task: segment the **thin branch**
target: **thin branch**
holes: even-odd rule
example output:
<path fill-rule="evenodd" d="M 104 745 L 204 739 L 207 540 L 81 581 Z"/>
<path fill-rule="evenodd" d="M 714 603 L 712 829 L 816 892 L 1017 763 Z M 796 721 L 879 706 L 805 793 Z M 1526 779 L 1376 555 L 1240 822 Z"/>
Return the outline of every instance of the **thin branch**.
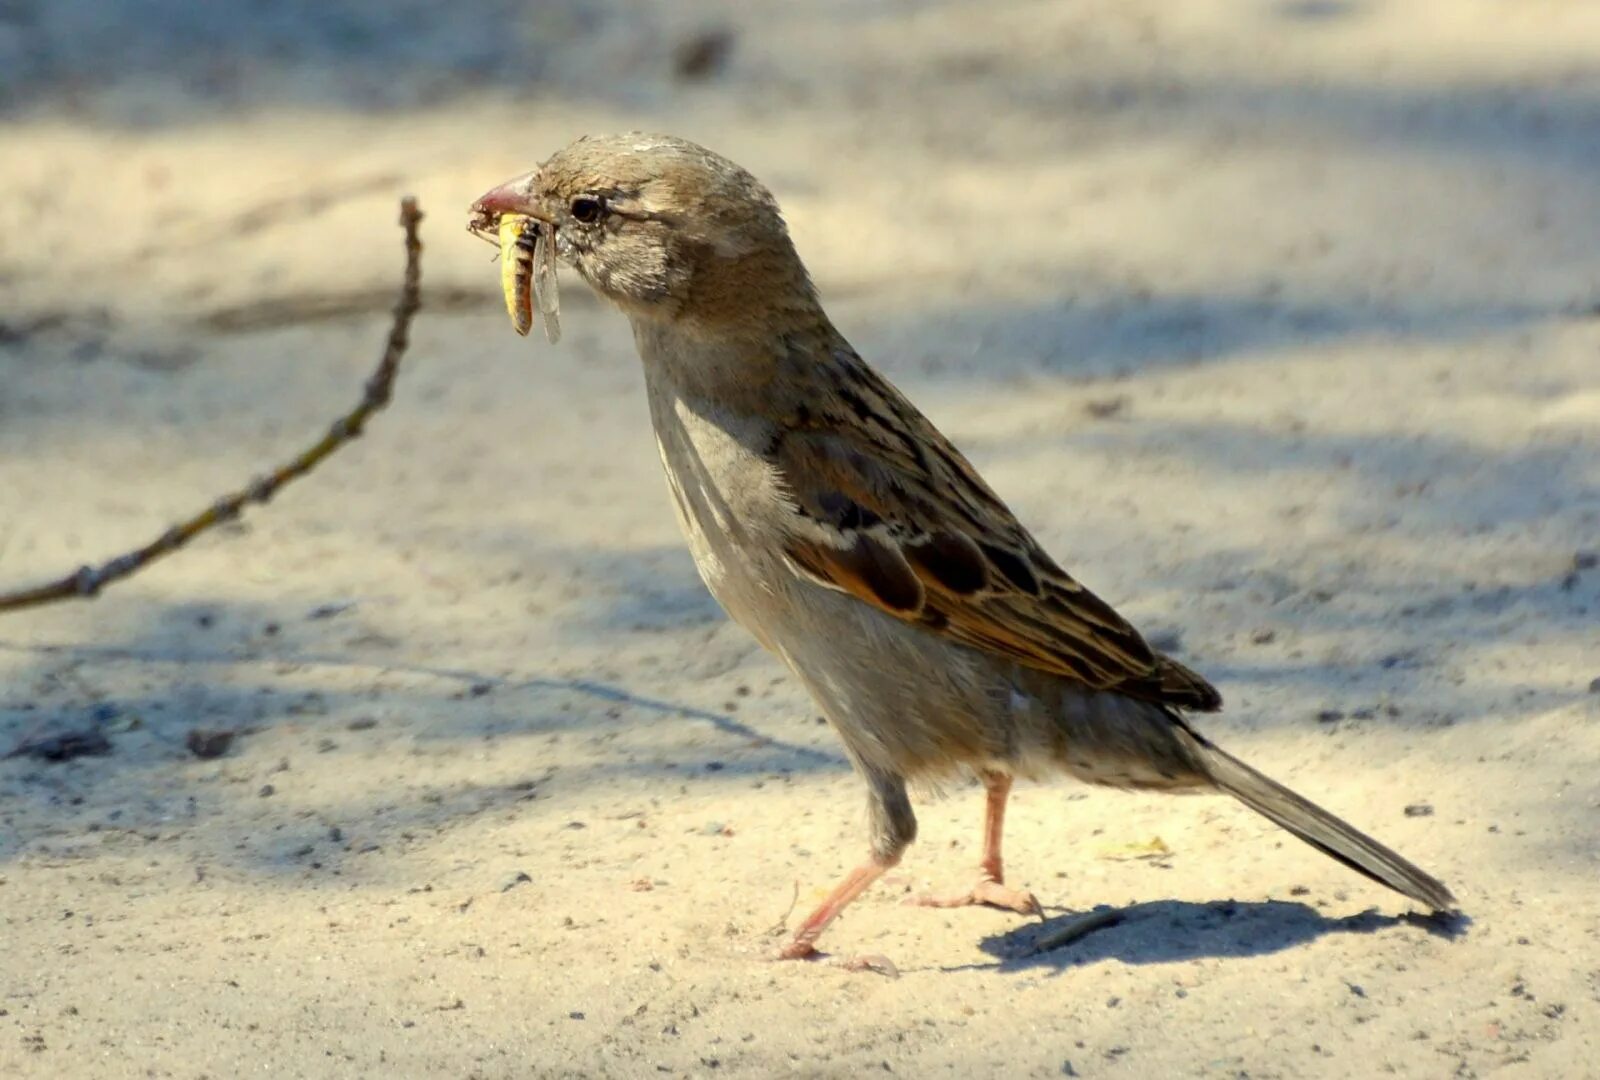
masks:
<path fill-rule="evenodd" d="M 366 383 L 360 404 L 332 424 L 321 440 L 288 462 L 236 492 L 218 498 L 209 508 L 174 526 L 152 542 L 97 567 L 84 566 L 57 581 L 0 596 L 0 613 L 25 609 L 64 600 L 95 598 L 105 586 L 127 577 L 179 549 L 204 532 L 240 516 L 246 505 L 266 503 L 289 482 L 305 475 L 342 446 L 360 435 L 369 419 L 389 403 L 400 362 L 408 346 L 411 323 L 420 306 L 420 260 L 422 248 L 417 229 L 423 216 L 412 196 L 402 199 L 399 222 L 405 231 L 406 264 L 399 298 L 393 310 L 393 321 L 379 366 Z"/>
<path fill-rule="evenodd" d="M 799 887 L 799 883 L 797 879 L 794 883 L 793 892 L 789 906 L 777 922 L 767 930 L 767 935 L 771 937 L 779 937 L 787 933 L 787 923 L 797 904 Z"/>
<path fill-rule="evenodd" d="M 1117 925 L 1124 921 L 1127 915 L 1127 910 L 1107 907 L 1069 918 L 1051 930 L 1036 939 L 1027 955 L 1037 955 L 1063 947 L 1099 930 Z"/>

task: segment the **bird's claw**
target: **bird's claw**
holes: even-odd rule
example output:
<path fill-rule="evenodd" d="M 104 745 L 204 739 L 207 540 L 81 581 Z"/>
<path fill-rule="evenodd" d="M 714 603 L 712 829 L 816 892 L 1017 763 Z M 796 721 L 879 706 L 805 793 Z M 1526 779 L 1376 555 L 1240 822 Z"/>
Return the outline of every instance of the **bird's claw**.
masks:
<path fill-rule="evenodd" d="M 969 906 L 986 906 L 1027 916 L 1043 917 L 1042 907 L 1034 895 L 1028 891 L 1006 886 L 1001 882 L 985 877 L 978 882 L 967 893 L 951 896 L 936 896 L 924 895 L 911 898 L 907 903 L 913 906 L 940 908 L 951 908 Z"/>

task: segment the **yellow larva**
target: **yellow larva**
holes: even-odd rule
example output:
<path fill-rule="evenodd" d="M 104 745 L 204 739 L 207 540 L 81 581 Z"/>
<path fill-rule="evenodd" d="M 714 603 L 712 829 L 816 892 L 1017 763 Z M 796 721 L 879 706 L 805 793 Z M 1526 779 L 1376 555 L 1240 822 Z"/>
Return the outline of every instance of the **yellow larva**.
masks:
<path fill-rule="evenodd" d="M 539 232 L 536 224 L 526 216 L 506 213 L 498 221 L 498 233 L 501 262 L 501 280 L 505 303 L 513 326 L 519 335 L 527 335 L 533 323 L 532 293 L 535 249 Z"/>
<path fill-rule="evenodd" d="M 549 228 L 524 215 L 506 214 L 500 217 L 497 228 L 501 260 L 501 279 L 504 299 L 514 328 L 519 335 L 526 335 L 532 328 L 534 304 L 544 317 L 546 337 L 553 344 L 560 338 L 559 299 L 556 276 L 555 247 Z"/>

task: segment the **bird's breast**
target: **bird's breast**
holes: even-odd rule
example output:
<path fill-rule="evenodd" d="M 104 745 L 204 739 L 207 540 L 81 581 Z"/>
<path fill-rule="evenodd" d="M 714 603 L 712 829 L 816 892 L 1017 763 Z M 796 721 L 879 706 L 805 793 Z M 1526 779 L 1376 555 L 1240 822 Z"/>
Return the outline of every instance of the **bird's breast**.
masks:
<path fill-rule="evenodd" d="M 770 628 L 787 599 L 781 593 L 786 579 L 792 576 L 781 561 L 784 496 L 776 473 L 759 451 L 767 436 L 762 429 L 764 422 L 721 415 L 670 392 L 651 394 L 652 417 L 665 476 L 679 522 L 702 579 L 727 612 L 771 648 Z"/>

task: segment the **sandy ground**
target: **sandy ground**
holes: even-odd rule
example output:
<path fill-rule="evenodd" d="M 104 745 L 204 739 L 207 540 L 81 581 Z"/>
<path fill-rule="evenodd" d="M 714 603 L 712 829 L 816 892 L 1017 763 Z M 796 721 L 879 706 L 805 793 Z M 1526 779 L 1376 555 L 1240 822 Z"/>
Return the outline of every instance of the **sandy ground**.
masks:
<path fill-rule="evenodd" d="M 111 752 L 64 762 L 0 759 L 0 1075 L 41 1077 L 842 1075 L 1579 1077 L 1600 1075 L 1600 567 L 1600 8 L 1583 0 L 1254 0 L 758 4 L 33 2 L 0 3 L 0 583 L 17 587 L 124 550 L 302 445 L 354 399 L 376 356 L 399 267 L 398 194 L 423 200 L 428 301 L 395 403 L 363 440 L 276 503 L 98 600 L 0 620 L 0 750 L 70 730 L 99 730 Z M 1404 903 L 1223 800 L 1147 798 L 1056 784 L 1018 789 L 1009 865 L 1057 921 L 1103 904 L 1127 908 L 1124 922 L 1046 955 L 1027 954 L 1040 926 L 987 910 L 909 910 L 907 893 L 965 883 L 976 855 L 980 800 L 972 787 L 919 803 L 923 835 L 896 876 L 849 912 L 827 943 L 893 957 L 901 979 L 765 961 L 793 899 L 803 911 L 864 849 L 862 793 L 805 697 L 707 598 L 675 533 L 624 322 L 568 284 L 561 347 L 510 333 L 485 248 L 461 231 L 469 199 L 583 131 L 666 129 L 718 147 L 770 181 L 841 327 L 963 446 L 1061 561 L 1224 690 L 1230 708 L 1201 725 L 1225 745 L 1384 838 L 1455 886 L 1471 921 L 1455 938 L 1402 919 Z M 192 728 L 241 730 L 226 756 L 202 761 L 184 747 Z M 683 48 L 717 27 L 732 33 L 726 56 Z"/>

